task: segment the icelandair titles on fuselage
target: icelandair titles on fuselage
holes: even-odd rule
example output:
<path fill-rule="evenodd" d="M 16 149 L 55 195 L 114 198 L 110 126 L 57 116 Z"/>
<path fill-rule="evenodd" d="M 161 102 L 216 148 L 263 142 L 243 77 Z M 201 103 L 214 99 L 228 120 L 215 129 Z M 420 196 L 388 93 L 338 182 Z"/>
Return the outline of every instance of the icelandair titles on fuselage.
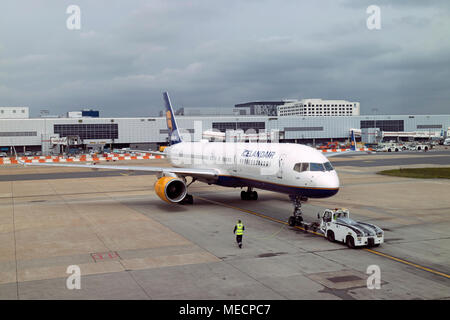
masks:
<path fill-rule="evenodd" d="M 272 151 L 259 151 L 247 150 L 247 149 L 243 151 L 242 156 L 245 157 L 250 157 L 265 158 L 269 159 L 273 158 L 276 152 Z"/>

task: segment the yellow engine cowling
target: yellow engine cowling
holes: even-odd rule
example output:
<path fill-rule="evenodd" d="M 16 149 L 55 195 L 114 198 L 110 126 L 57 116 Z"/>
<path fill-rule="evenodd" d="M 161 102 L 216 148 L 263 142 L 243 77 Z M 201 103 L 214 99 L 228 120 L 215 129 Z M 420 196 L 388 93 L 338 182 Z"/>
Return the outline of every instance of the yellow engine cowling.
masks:
<path fill-rule="evenodd" d="M 187 194 L 187 190 L 185 182 L 179 178 L 173 177 L 164 176 L 157 180 L 154 188 L 157 195 L 163 200 L 169 203 L 177 203 L 181 201 L 185 198 Z"/>

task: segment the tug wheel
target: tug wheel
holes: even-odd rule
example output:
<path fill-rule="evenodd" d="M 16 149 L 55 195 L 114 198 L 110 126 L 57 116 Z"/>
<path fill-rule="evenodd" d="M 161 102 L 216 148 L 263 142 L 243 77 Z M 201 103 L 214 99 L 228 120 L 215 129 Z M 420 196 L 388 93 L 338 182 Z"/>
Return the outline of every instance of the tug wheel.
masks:
<path fill-rule="evenodd" d="M 332 231 L 328 231 L 327 234 L 327 238 L 330 242 L 334 242 L 335 240 L 334 232 Z"/>
<path fill-rule="evenodd" d="M 289 226 L 290 226 L 292 227 L 296 225 L 295 217 L 294 216 L 290 216 L 292 217 L 289 217 L 288 222 Z"/>
<path fill-rule="evenodd" d="M 354 240 L 352 236 L 348 236 L 346 240 L 346 243 L 348 247 L 352 249 L 355 248 Z"/>

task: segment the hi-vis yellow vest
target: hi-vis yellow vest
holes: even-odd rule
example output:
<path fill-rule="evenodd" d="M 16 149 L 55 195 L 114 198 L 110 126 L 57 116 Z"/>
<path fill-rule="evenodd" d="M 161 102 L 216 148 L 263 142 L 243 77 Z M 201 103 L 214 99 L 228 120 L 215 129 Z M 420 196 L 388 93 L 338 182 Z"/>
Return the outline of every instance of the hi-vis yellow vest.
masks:
<path fill-rule="evenodd" d="M 236 223 L 236 235 L 243 235 L 243 227 L 244 227 L 242 223 L 238 223 L 237 225 Z"/>

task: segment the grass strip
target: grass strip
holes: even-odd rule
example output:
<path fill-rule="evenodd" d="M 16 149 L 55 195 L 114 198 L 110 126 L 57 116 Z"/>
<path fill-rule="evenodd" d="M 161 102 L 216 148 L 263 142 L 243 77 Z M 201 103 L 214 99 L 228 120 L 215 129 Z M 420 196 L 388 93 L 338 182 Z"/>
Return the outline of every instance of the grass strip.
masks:
<path fill-rule="evenodd" d="M 428 179 L 450 179 L 450 167 L 444 167 L 442 168 L 413 168 L 386 170 L 378 172 L 376 173 L 378 174 L 391 176 L 411 178 Z"/>

